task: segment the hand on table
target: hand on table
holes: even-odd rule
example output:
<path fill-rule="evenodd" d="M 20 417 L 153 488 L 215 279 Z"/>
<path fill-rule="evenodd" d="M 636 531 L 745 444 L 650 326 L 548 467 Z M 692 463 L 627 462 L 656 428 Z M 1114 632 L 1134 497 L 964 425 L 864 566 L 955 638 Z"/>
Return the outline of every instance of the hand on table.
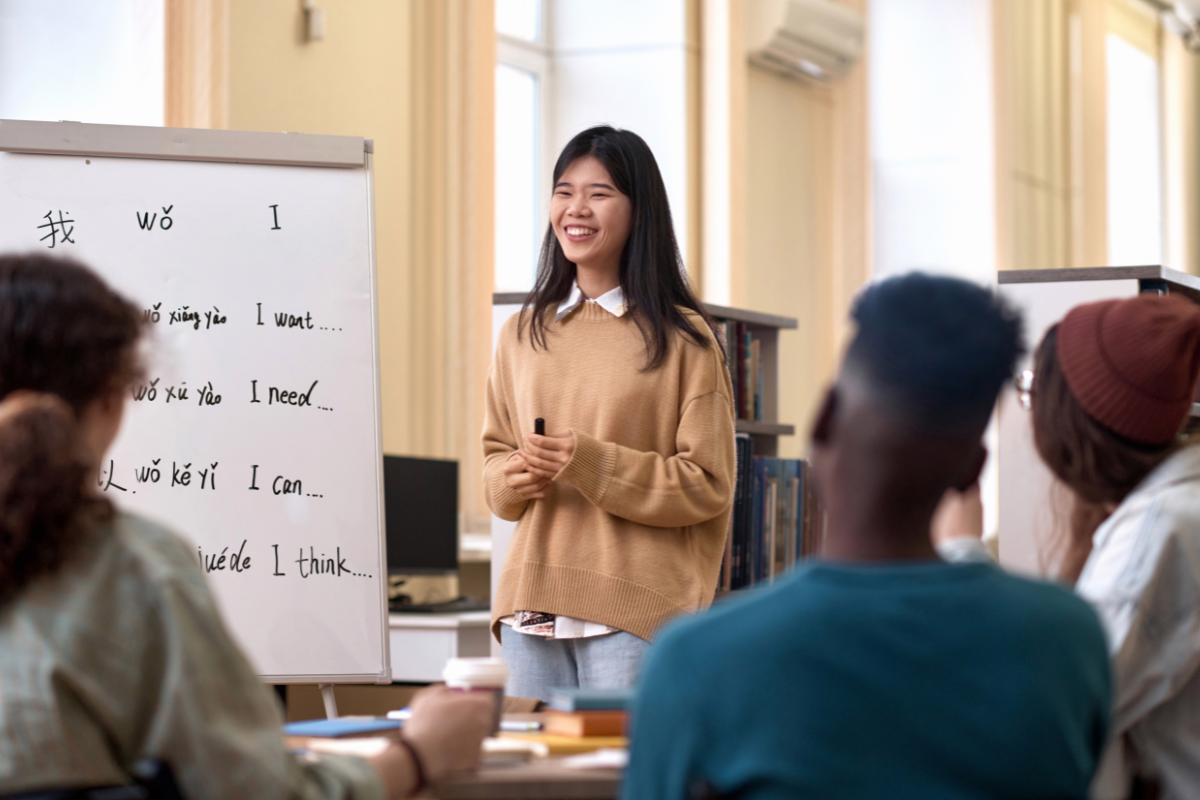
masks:
<path fill-rule="evenodd" d="M 570 460 L 575 448 L 575 439 L 571 430 L 560 434 L 548 435 L 528 434 L 525 438 L 524 447 L 516 452 L 523 460 L 529 473 L 549 481 L 555 478 Z"/>
<path fill-rule="evenodd" d="M 419 787 L 419 774 L 428 783 L 436 783 L 452 773 L 476 769 L 480 763 L 482 742 L 492 728 L 496 699 L 493 693 L 463 693 L 439 686 L 417 692 L 410 704 L 412 714 L 405 724 L 401 735 L 408 747 L 396 743 L 371 760 L 391 800 L 411 796 Z M 409 747 L 420 758 L 420 769 L 413 763 Z"/>
<path fill-rule="evenodd" d="M 539 476 L 530 471 L 521 451 L 517 451 L 504 463 L 503 470 L 507 485 L 527 499 L 540 499 L 545 497 L 550 483 L 550 479 Z"/>

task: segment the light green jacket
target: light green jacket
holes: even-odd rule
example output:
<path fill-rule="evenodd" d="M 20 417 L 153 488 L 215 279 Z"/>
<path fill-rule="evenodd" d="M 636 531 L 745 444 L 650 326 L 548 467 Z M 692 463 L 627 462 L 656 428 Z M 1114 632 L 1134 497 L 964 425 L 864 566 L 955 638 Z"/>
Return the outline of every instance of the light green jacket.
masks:
<path fill-rule="evenodd" d="M 367 762 L 349 758 L 300 759 L 285 752 L 279 708 L 227 631 L 202 572 L 195 550 L 174 534 L 145 520 L 120 514 L 111 524 L 94 531 L 86 545 L 60 571 L 37 579 L 0 610 L 0 794 L 36 789 L 126 783 L 132 763 L 149 756 L 170 763 L 187 800 L 216 798 L 381 798 L 384 790 Z"/>

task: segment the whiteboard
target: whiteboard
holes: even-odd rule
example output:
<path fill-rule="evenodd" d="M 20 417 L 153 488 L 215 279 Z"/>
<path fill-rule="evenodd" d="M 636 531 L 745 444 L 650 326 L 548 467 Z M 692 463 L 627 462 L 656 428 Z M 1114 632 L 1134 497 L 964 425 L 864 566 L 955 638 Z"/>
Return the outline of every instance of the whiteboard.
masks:
<path fill-rule="evenodd" d="M 2 121 L 0 130 L 0 214 L 0 251 L 46 252 L 83 260 L 139 306 L 147 320 L 148 377 L 130 392 L 124 426 L 100 473 L 100 488 L 118 507 L 156 520 L 193 541 L 229 627 L 264 680 L 277 683 L 388 682 L 389 673 L 370 141 L 356 138 Z"/>

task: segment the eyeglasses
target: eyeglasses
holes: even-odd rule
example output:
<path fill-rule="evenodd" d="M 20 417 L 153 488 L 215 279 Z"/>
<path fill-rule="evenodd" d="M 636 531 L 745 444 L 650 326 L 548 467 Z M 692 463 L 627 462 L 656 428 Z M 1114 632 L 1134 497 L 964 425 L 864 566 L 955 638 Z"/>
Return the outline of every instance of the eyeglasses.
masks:
<path fill-rule="evenodd" d="M 1020 405 L 1024 410 L 1030 410 L 1032 403 L 1034 374 L 1032 370 L 1026 369 L 1021 372 L 1016 383 L 1017 398 Z"/>

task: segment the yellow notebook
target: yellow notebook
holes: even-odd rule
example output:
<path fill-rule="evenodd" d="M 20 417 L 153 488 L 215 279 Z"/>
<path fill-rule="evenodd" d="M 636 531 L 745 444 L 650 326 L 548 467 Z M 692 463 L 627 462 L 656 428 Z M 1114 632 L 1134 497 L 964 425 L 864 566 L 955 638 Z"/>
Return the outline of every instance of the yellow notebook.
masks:
<path fill-rule="evenodd" d="M 512 739 L 544 743 L 546 745 L 551 756 L 568 755 L 591 752 L 604 748 L 626 748 L 628 744 L 628 738 L 619 736 L 572 737 L 541 733 L 527 733 L 503 732 L 499 736 L 504 739 Z"/>

